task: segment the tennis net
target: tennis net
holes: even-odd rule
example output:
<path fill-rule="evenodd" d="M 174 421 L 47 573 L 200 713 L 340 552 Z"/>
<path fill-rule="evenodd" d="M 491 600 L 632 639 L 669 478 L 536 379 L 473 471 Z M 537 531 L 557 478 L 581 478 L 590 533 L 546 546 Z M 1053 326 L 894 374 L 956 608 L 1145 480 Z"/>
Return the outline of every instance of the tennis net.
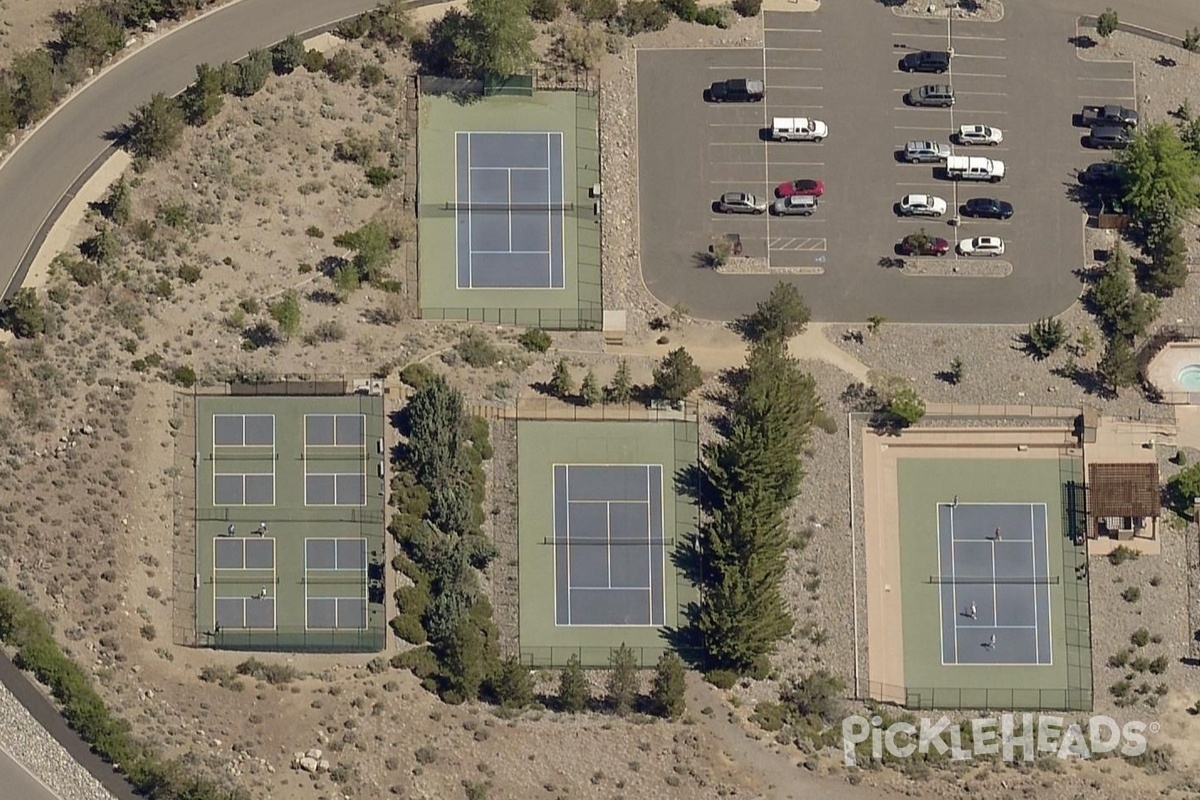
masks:
<path fill-rule="evenodd" d="M 450 211 L 488 211 L 531 212 L 572 211 L 576 208 L 574 203 L 549 204 L 543 203 L 458 203 L 448 202 L 443 205 L 443 210 Z"/>
<path fill-rule="evenodd" d="M 584 546 L 661 546 L 670 547 L 674 545 L 674 537 L 642 538 L 612 538 L 590 537 L 575 537 L 544 537 L 543 545 Z"/>
<path fill-rule="evenodd" d="M 928 579 L 928 584 L 951 585 L 976 585 L 980 584 L 987 585 L 995 584 L 1012 585 L 1056 585 L 1060 583 L 1060 576 L 1007 577 L 972 577 L 950 576 L 937 576 L 931 575 Z"/>

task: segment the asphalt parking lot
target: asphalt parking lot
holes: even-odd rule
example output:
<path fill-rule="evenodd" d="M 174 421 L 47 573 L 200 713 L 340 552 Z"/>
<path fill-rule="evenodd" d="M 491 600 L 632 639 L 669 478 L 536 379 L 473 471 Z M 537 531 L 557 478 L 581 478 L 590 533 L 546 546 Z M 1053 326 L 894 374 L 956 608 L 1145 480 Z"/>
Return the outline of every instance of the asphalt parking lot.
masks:
<path fill-rule="evenodd" d="M 668 304 L 682 303 L 699 317 L 730 318 L 747 311 L 781 278 L 796 282 L 819 320 L 856 321 L 877 313 L 892 321 L 991 322 L 1021 323 L 1062 311 L 1080 294 L 1074 273 L 1083 259 L 1080 207 L 1068 197 L 1076 170 L 1109 154 L 1083 149 L 1071 116 L 1085 103 L 1117 102 L 1134 106 L 1136 94 L 1131 64 L 1098 64 L 1079 60 L 1070 41 L 1076 32 L 1074 17 L 1019 8 L 999 23 L 915 19 L 896 16 L 884 8 L 828 3 L 817 13 L 765 13 L 764 48 L 638 50 L 639 177 L 643 272 L 651 292 Z M 952 242 L 980 235 L 1000 235 L 1013 268 L 1008 278 L 912 277 L 881 265 L 901 238 L 921 227 Z M 1005 141 L 997 147 L 954 147 L 955 153 L 1003 159 L 1009 172 L 1000 184 L 949 181 L 935 166 L 902 164 L 894 154 L 910 139 L 945 141 L 963 123 L 1001 127 Z M 796 178 L 824 179 L 827 190 L 814 216 L 785 218 L 716 214 L 710 206 L 723 191 L 743 191 L 770 196 L 777 183 Z M 944 219 L 898 219 L 894 205 L 910 192 L 941 196 L 953 209 L 972 197 L 993 197 L 1011 202 L 1017 211 L 1010 222 L 965 220 L 957 229 Z M 695 255 L 722 233 L 739 233 L 747 255 L 767 258 L 773 275 L 720 275 L 698 267 Z M 708 104 L 701 95 L 710 82 L 733 77 L 765 78 L 768 98 L 762 103 Z M 805 116 L 826 121 L 831 131 L 823 143 L 763 141 L 774 116 Z M 955 55 L 949 75 L 905 74 L 896 62 L 910 50 L 945 49 L 952 40 Z M 918 84 L 952 82 L 958 100 L 952 109 L 912 108 L 903 103 L 904 94 Z"/>

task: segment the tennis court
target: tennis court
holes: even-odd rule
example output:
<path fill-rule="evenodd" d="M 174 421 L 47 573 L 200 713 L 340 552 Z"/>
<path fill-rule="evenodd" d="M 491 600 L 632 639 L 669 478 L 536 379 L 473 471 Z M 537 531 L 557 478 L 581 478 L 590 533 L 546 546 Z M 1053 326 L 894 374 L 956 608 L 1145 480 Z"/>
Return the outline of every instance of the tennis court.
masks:
<path fill-rule="evenodd" d="M 384 646 L 383 536 L 384 426 L 382 396 L 336 394 L 327 396 L 202 395 L 196 398 L 196 630 L 204 634 L 201 642 L 218 648 L 299 651 L 374 651 Z"/>
<path fill-rule="evenodd" d="M 673 648 L 671 632 L 683 626 L 686 606 L 699 598 L 679 564 L 690 552 L 684 545 L 695 533 L 698 517 L 694 494 L 685 488 L 698 460 L 698 427 L 695 420 L 630 421 L 626 422 L 522 420 L 517 423 L 518 469 L 518 554 L 520 655 L 525 664 L 540 666 L 563 665 L 572 654 L 588 667 L 605 667 L 612 650 L 624 644 L 633 649 L 640 663 L 651 667 L 662 653 Z"/>
<path fill-rule="evenodd" d="M 1046 504 L 1042 503 L 948 503 L 938 504 L 938 550 L 940 574 L 929 578 L 940 587 L 942 664 L 1053 664 L 1053 655 L 1050 638 L 1051 584 L 1058 580 L 1050 575 Z"/>
<path fill-rule="evenodd" d="M 460 132 L 456 132 L 456 186 L 455 215 L 457 235 L 456 251 L 458 288 L 515 288 L 562 289 L 565 285 L 564 263 L 563 136 L 561 132 Z"/>
<path fill-rule="evenodd" d="M 665 617 L 663 582 L 666 543 L 663 534 L 662 465 L 575 465 L 555 464 L 553 468 L 555 572 L 555 619 L 557 625 L 663 625 Z"/>

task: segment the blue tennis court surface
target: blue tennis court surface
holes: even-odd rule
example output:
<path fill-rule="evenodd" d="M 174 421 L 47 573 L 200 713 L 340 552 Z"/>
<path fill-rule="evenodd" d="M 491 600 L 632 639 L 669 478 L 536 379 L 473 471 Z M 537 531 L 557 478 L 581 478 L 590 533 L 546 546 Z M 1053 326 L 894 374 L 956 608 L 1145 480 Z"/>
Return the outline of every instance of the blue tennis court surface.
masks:
<path fill-rule="evenodd" d="M 941 641 L 943 665 L 1052 665 L 1050 633 L 1051 601 L 1050 587 L 1059 580 L 1050 576 L 1046 504 L 978 504 L 958 502 L 938 504 L 939 575 L 929 579 L 940 584 Z"/>
<path fill-rule="evenodd" d="M 553 465 L 555 576 L 555 625 L 624 625 L 661 626 L 665 624 L 663 494 L 661 465 Z"/>
<path fill-rule="evenodd" d="M 564 256 L 564 199 L 563 134 L 558 132 L 456 132 L 456 193 L 455 198 L 457 287 L 499 289 L 562 289 L 565 285 Z"/>

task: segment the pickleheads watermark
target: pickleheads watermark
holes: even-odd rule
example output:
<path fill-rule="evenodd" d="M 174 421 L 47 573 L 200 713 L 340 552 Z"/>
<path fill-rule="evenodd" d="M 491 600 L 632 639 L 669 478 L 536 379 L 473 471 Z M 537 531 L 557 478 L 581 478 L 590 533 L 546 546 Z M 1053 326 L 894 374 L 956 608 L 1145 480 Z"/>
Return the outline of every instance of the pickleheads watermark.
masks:
<path fill-rule="evenodd" d="M 945 755 L 956 761 L 966 761 L 978 756 L 1001 756 L 1004 761 L 1033 761 L 1042 756 L 1088 759 L 1097 754 L 1117 752 L 1126 757 L 1141 756 L 1147 749 L 1146 733 L 1156 734 L 1160 726 L 1155 722 L 1132 721 L 1122 724 L 1107 716 L 1092 716 L 1083 724 L 1052 715 L 1026 713 L 1021 715 L 1009 714 L 955 723 L 943 716 L 938 719 L 922 718 L 915 724 L 905 721 L 894 722 L 883 728 L 882 717 L 849 716 L 842 721 L 844 764 L 855 766 L 867 755 L 857 746 L 870 741 L 870 760 L 882 761 L 887 757 L 902 759 L 930 753 Z"/>

